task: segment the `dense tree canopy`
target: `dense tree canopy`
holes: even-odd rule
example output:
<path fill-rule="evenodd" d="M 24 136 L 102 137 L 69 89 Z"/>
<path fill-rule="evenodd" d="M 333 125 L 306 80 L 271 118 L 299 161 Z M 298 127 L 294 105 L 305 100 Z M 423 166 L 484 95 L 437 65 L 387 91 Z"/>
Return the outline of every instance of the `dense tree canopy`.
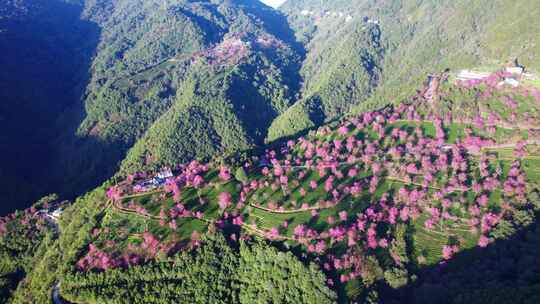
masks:
<path fill-rule="evenodd" d="M 517 5 L 505 0 L 453 1 L 290 0 L 279 12 L 252 0 L 53 0 L 49 1 L 7 0 L 0 8 L 0 94 L 0 144 L 4 158 L 0 160 L 0 200 L 15 204 L 57 188 L 67 199 L 107 182 L 59 209 L 53 195 L 24 210 L 0 218 L 0 301 L 11 303 L 50 303 L 53 287 L 65 299 L 78 303 L 332 303 L 336 302 L 405 303 L 537 303 L 540 282 L 538 252 L 540 101 L 538 23 L 539 6 L 532 0 L 524 0 Z M 474 68 L 488 72 L 472 80 L 457 79 L 453 69 Z M 529 74 L 514 73 L 505 65 L 524 63 Z"/>
<path fill-rule="evenodd" d="M 249 303 L 331 303 L 335 300 L 335 295 L 325 284 L 325 276 L 313 265 L 306 267 L 290 253 L 283 253 L 263 243 L 247 244 L 242 241 L 239 252 L 229 246 L 221 234 L 216 234 L 201 239 L 202 244 L 192 252 L 182 253 L 167 261 L 122 269 L 116 269 L 103 272 L 93 272 L 71 275 L 66 277 L 62 286 L 63 294 L 69 299 L 75 301 L 88 301 L 92 303 Z"/>

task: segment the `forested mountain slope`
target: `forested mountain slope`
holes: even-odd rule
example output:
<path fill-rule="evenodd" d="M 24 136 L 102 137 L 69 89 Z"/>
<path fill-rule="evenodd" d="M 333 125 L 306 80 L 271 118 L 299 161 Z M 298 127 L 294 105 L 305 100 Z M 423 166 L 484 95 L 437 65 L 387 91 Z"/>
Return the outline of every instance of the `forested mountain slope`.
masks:
<path fill-rule="evenodd" d="M 390 100 L 398 100 L 423 83 L 427 74 L 446 69 L 459 69 L 501 65 L 517 58 L 521 64 L 534 71 L 539 71 L 540 43 L 538 33 L 540 25 L 536 20 L 540 8 L 534 0 L 521 0 L 516 3 L 504 0 L 490 1 L 412 1 L 408 0 L 388 1 L 355 0 L 347 1 L 289 0 L 280 8 L 287 16 L 299 39 L 306 44 L 307 55 L 302 68 L 304 82 L 302 106 L 295 106 L 277 120 L 269 132 L 274 137 L 290 134 L 307 126 L 316 125 L 322 118 L 327 120 L 338 116 L 332 107 L 338 106 L 342 109 L 362 109 L 377 107 Z M 314 115 L 314 109 L 319 109 L 319 115 Z M 365 31 L 365 35 L 358 35 L 358 31 Z M 295 122 L 292 129 L 287 127 Z M 328 104 L 334 105 L 328 109 Z"/>
<path fill-rule="evenodd" d="M 0 141 L 1 152 L 0 165 L 1 202 L 0 213 L 10 211 L 44 193 L 44 183 L 40 181 L 45 173 L 44 168 L 54 153 L 54 145 L 52 140 L 65 127 L 64 123 L 58 121 L 63 112 L 76 104 L 86 85 L 91 58 L 100 30 L 94 23 L 79 19 L 83 7 L 63 1 L 23 1 L 1 0 L 0 5 L 0 55 Z"/>
<path fill-rule="evenodd" d="M 67 133 L 53 166 L 68 168 L 68 173 L 62 175 L 58 183 L 72 189 L 93 183 L 113 174 L 129 149 L 140 139 L 144 138 L 134 149 L 124 167 L 158 166 L 179 159 L 203 158 L 225 152 L 237 151 L 263 141 L 267 127 L 273 118 L 288 108 L 297 78 L 295 71 L 299 55 L 288 43 L 293 42 L 293 34 L 276 12 L 256 1 L 118 1 L 105 11 L 103 5 L 87 5 L 86 12 L 106 30 L 102 36 L 92 67 L 92 77 L 85 101 L 85 115 L 76 132 L 76 138 Z M 270 55 L 263 49 L 278 49 Z M 236 77 L 228 77 L 231 71 L 237 73 Z M 80 174 L 82 168 L 86 168 L 84 174 Z"/>
<path fill-rule="evenodd" d="M 241 150 L 263 142 L 270 122 L 291 104 L 299 83 L 298 68 L 302 51 L 284 17 L 258 1 L 174 1 L 58 1 L 47 3 L 28 1 L 7 1 L 12 7 L 5 10 L 5 40 L 1 46 L 7 50 L 5 58 L 8 69 L 2 71 L 2 77 L 8 79 L 2 93 L 6 95 L 1 121 L 6 124 L 5 141 L 13 150 L 2 160 L 6 162 L 0 173 L 7 183 L 34 190 L 28 195 L 1 196 L 12 206 L 47 191 L 73 195 L 92 188 L 114 174 L 130 148 L 144 135 L 144 140 L 134 150 L 123 168 L 161 165 L 177 158 L 186 160 Z M 61 42 L 54 39 L 67 32 L 74 36 Z M 169 135 L 154 131 L 144 134 L 157 121 L 153 130 L 165 128 Z M 182 124 L 199 130 L 183 134 Z M 52 23 L 51 33 L 40 33 L 47 23 Z M 46 76 L 56 68 L 60 79 Z M 43 53 L 42 58 L 31 53 L 36 49 Z M 9 71 L 17 69 L 19 76 L 13 77 Z M 32 41 L 33 45 L 26 45 L 21 39 Z M 70 15 L 64 16 L 59 8 L 66 10 Z M 90 36 L 87 30 L 83 24 L 93 30 Z M 19 84 L 24 84 L 31 89 L 22 89 Z M 40 116 L 29 119 L 35 111 Z M 34 137 L 20 136 L 25 132 Z M 12 16 L 6 12 L 21 12 Z"/>
<path fill-rule="evenodd" d="M 293 50 L 272 36 L 258 36 L 251 34 L 229 36 L 215 47 L 193 58 L 192 69 L 179 89 L 175 102 L 171 109 L 160 118 L 130 152 L 122 168 L 134 172 L 143 168 L 158 168 L 162 165 L 174 163 L 179 160 L 185 161 L 210 157 L 227 152 L 241 151 L 264 143 L 267 129 L 274 118 L 285 111 L 291 103 L 297 76 L 294 68 L 297 63 Z M 221 52 L 231 52 L 230 56 L 215 58 Z"/>
<path fill-rule="evenodd" d="M 517 6 L 508 1 L 437 1 L 429 0 L 371 1 L 365 0 L 341 1 L 289 0 L 278 12 L 255 0 L 147 1 L 110 0 L 60 1 L 4 0 L 0 14 L 0 47 L 5 55 L 0 59 L 6 68 L 1 71 L 3 101 L 0 116 L 2 146 L 6 147 L 0 170 L 4 205 L 16 205 L 49 192 L 57 192 L 73 197 L 94 187 L 113 175 L 158 168 L 163 165 L 230 154 L 298 133 L 336 119 L 349 112 L 379 107 L 403 98 L 422 84 L 427 74 L 448 69 L 499 66 L 515 59 L 532 71 L 538 70 L 538 6 L 533 0 L 521 0 Z"/>
<path fill-rule="evenodd" d="M 510 75 L 503 69 L 481 80 L 457 81 L 445 74 L 439 74 L 429 84 L 398 103 L 343 118 L 282 143 L 266 146 L 265 150 L 214 158 L 209 162 L 192 161 L 156 171 L 143 171 L 111 180 L 67 206 L 59 218 L 53 218 L 56 205 L 43 200 L 31 208 L 0 219 L 0 295 L 13 303 L 48 303 L 52 292 L 74 303 L 171 303 L 189 301 L 196 303 L 252 303 L 258 301 L 277 303 L 509 303 L 537 303 L 540 285 L 540 270 L 536 253 L 539 247 L 537 215 L 540 210 L 540 123 L 540 88 L 526 84 L 515 87 L 503 83 Z"/>
<path fill-rule="evenodd" d="M 319 35 L 307 44 L 307 53 L 301 72 L 304 81 L 301 93 L 302 98 L 282 116 L 275 120 L 269 131 L 269 139 L 273 140 L 286 135 L 291 135 L 303 129 L 319 125 L 324 122 L 349 112 L 353 104 L 357 104 L 369 97 L 376 88 L 379 80 L 384 52 L 384 48 L 381 44 L 380 29 L 375 25 L 365 25 L 363 21 L 342 22 L 344 20 L 331 20 L 327 24 L 328 28 L 322 29 Z"/>

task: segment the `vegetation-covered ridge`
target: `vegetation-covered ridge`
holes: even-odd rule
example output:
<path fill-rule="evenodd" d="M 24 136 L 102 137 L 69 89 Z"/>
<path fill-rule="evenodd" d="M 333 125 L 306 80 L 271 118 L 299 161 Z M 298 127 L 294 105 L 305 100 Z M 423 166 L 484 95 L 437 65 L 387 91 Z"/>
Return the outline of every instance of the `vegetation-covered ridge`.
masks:
<path fill-rule="evenodd" d="M 48 248 L 51 241 L 55 239 L 58 232 L 57 220 L 62 208 L 67 202 L 60 203 L 55 196 L 48 196 L 35 203 L 32 207 L 24 210 L 13 213 L 5 217 L 0 217 L 0 301 L 6 304 L 25 276 L 29 275 Z"/>
<path fill-rule="evenodd" d="M 298 38 L 306 46 L 306 57 L 302 65 L 301 73 L 303 81 L 301 100 L 276 120 L 269 133 L 273 137 L 291 135 L 300 130 L 340 116 L 341 109 L 361 111 L 377 109 L 386 104 L 406 98 L 410 92 L 420 86 L 428 73 L 449 69 L 454 70 L 479 67 L 497 67 L 516 58 L 532 71 L 540 71 L 538 58 L 540 50 L 537 32 L 540 26 L 535 17 L 540 11 L 534 0 L 523 0 L 517 6 L 505 0 L 480 0 L 472 4 L 468 1 L 399 0 L 395 1 L 345 0 L 326 1 L 314 0 L 289 0 L 279 8 L 287 17 Z"/>
<path fill-rule="evenodd" d="M 318 264 L 327 276 L 326 284 L 338 291 L 339 300 L 382 299 L 408 295 L 412 302 L 421 301 L 424 281 L 428 282 L 429 268 L 452 270 L 454 256 L 460 257 L 475 248 L 496 248 L 501 240 L 508 240 L 534 222 L 538 207 L 538 128 L 514 123 L 511 129 L 508 123 L 525 121 L 537 126 L 540 101 L 537 89 L 528 87 L 511 88 L 499 84 L 504 74 L 494 74 L 484 80 L 454 84 L 441 77 L 434 91 L 432 85 L 399 105 L 361 114 L 319 129 L 260 155 L 226 162 L 205 164 L 195 161 L 153 174 L 136 173 L 107 191 L 109 201 L 72 271 L 78 280 L 67 280 L 62 286 L 62 294 L 72 300 L 105 299 L 104 294 L 113 294 L 122 281 L 110 285 L 111 289 L 97 288 L 114 273 L 114 280 L 122 280 L 123 275 L 138 278 L 157 263 L 169 263 L 177 256 L 186 256 L 190 248 L 204 247 L 204 235 L 217 229 L 225 234 L 233 249 L 251 239 L 265 239 L 283 249 L 297 253 L 299 258 Z M 504 281 L 511 290 L 531 288 L 538 283 L 538 272 L 531 272 L 519 282 Z M 464 288 L 446 300 L 480 299 L 480 294 Z M 503 105 L 513 111 L 497 112 Z M 476 288 L 490 288 L 476 281 Z M 232 280 L 223 284 L 238 284 Z"/>
<path fill-rule="evenodd" d="M 293 50 L 282 41 L 270 35 L 255 35 L 243 32 L 229 35 L 217 45 L 205 51 L 193 53 L 188 59 L 193 66 L 178 91 L 177 100 L 166 113 L 157 120 L 129 152 L 121 167 L 121 173 L 134 172 L 142 169 L 155 168 L 168 164 L 195 159 L 209 159 L 218 154 L 229 154 L 247 149 L 264 143 L 267 128 L 275 117 L 287 109 L 291 102 L 291 97 L 295 74 L 291 71 L 296 63 Z"/>
<path fill-rule="evenodd" d="M 73 198 L 107 181 L 65 207 L 62 217 L 42 200 L 31 208 L 0 219 L 0 303 L 49 303 L 62 297 L 74 303 L 266 302 L 279 303 L 347 302 L 376 303 L 540 303 L 540 269 L 537 256 L 540 245 L 538 218 L 539 205 L 540 84 L 537 77 L 526 78 L 519 66 L 531 75 L 540 72 L 539 6 L 536 0 L 476 0 L 393 0 L 290 0 L 277 12 L 255 0 L 6 0 L 0 8 L 0 141 L 0 209 L 1 215 L 48 192 L 60 192 L 62 197 Z M 405 98 L 425 81 L 427 72 L 463 69 L 493 70 L 510 61 L 512 67 L 495 73 L 460 73 L 458 82 L 450 74 L 431 75 L 426 87 L 410 98 Z"/>
<path fill-rule="evenodd" d="M 78 1 L 56 0 L 41 4 L 24 0 L 7 2 L 8 9 L 0 11 L 0 38 L 5 69 L 0 73 L 0 79 L 5 79 L 1 97 L 6 101 L 0 111 L 0 122 L 6 131 L 0 139 L 8 147 L 0 175 L 1 180 L 8 195 L 2 195 L 12 210 L 19 201 L 29 201 L 43 193 L 58 192 L 68 197 L 74 197 L 97 186 L 117 172 L 122 161 L 128 156 L 123 169 L 134 167 L 147 169 L 168 163 L 209 157 L 224 153 L 242 150 L 263 142 L 270 122 L 291 104 L 299 82 L 297 69 L 302 47 L 295 43 L 293 34 L 282 15 L 258 1 L 131 1 Z M 56 68 L 58 77 L 43 76 Z M 199 145 L 190 150 L 194 137 Z M 179 132 L 190 135 L 178 138 Z M 14 195 L 18 191 L 29 196 Z M 163 134 L 172 129 L 177 132 Z M 10 134 L 25 134 L 18 137 Z M 28 135 L 30 140 L 22 141 Z"/>
<path fill-rule="evenodd" d="M 0 125 L 5 131 L 0 140 L 5 148 L 0 173 L 2 206 L 9 206 L 5 212 L 52 191 L 73 198 L 95 187 L 117 173 L 144 171 L 195 159 L 206 161 L 218 155 L 228 155 L 318 127 L 352 111 L 380 108 L 392 101 L 400 100 L 422 83 L 427 73 L 438 70 L 496 66 L 517 58 L 532 71 L 538 71 L 538 4 L 533 0 L 522 0 L 518 6 L 503 0 L 480 0 L 471 5 L 468 1 L 407 0 L 374 2 L 370 0 L 336 1 L 290 0 L 278 12 L 255 0 L 156 0 L 82 1 L 54 0 L 44 3 L 28 0 L 9 0 L 0 10 L 0 47 L 2 52 L 0 78 L 1 86 Z"/>
<path fill-rule="evenodd" d="M 105 29 L 98 44 L 84 101 L 82 120 L 62 137 L 51 171 L 64 167 L 68 171 L 58 175 L 57 182 L 63 188 L 79 191 L 94 187 L 99 181 L 111 177 L 120 167 L 123 172 L 158 167 L 168 163 L 208 158 L 219 154 L 244 150 L 264 140 L 268 124 L 291 104 L 291 95 L 298 80 L 295 66 L 299 57 L 292 33 L 281 15 L 258 1 L 129 1 L 85 3 L 84 16 Z"/>

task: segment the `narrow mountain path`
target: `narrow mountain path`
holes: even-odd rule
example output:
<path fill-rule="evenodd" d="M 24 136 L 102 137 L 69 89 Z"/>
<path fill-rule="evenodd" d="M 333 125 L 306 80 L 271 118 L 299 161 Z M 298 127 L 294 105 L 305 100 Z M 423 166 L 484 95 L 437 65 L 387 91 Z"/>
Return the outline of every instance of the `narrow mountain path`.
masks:
<path fill-rule="evenodd" d="M 72 304 L 72 303 L 65 300 L 60 296 L 60 287 L 61 283 L 59 282 L 58 282 L 54 285 L 52 295 L 52 303 L 55 304 Z"/>
<path fill-rule="evenodd" d="M 153 215 L 149 214 L 142 214 L 137 212 L 137 211 L 127 208 L 121 206 L 119 202 L 115 202 L 117 203 L 111 201 L 110 208 L 111 208 L 120 213 L 128 215 L 132 215 L 145 218 L 151 220 L 158 221 L 162 219 L 158 216 Z M 207 219 L 203 218 L 191 217 L 190 218 L 199 220 L 207 223 L 208 224 L 212 224 L 215 222 L 214 221 Z"/>
<path fill-rule="evenodd" d="M 540 125 L 535 125 L 520 123 L 497 122 L 499 123 L 490 123 L 492 124 L 486 123 L 485 126 L 488 127 L 497 127 L 502 129 L 513 130 L 522 130 L 526 131 L 531 130 L 540 130 Z M 433 124 L 435 121 L 427 119 L 417 120 L 399 119 L 394 122 L 417 123 L 429 123 Z M 464 119 L 460 124 L 473 124 L 473 121 L 469 119 Z"/>

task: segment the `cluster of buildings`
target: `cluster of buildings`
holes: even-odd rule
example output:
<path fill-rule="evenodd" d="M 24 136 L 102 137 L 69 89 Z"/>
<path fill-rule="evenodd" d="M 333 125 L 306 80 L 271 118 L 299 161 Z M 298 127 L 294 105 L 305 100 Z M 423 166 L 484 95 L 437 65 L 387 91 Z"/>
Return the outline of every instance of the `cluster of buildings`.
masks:
<path fill-rule="evenodd" d="M 312 16 L 317 20 L 319 20 L 324 17 L 331 18 L 345 19 L 347 23 L 351 21 L 356 18 L 352 15 L 347 13 L 342 12 L 330 11 L 325 11 L 321 13 L 317 13 L 313 11 L 307 10 L 302 10 L 300 15 L 307 16 Z M 367 16 L 364 16 L 362 19 L 365 23 L 379 25 L 380 21 Z"/>
<path fill-rule="evenodd" d="M 169 168 L 165 168 L 158 172 L 154 177 L 145 179 L 137 182 L 133 185 L 133 191 L 138 193 L 151 191 L 164 186 L 166 184 L 167 180 L 174 177 L 173 171 Z"/>
<path fill-rule="evenodd" d="M 502 80 L 497 84 L 500 86 L 507 85 L 511 87 L 518 87 L 523 79 L 531 79 L 534 77 L 532 74 L 526 73 L 524 67 L 516 65 L 517 66 L 508 66 L 503 70 L 504 76 Z M 456 79 L 459 81 L 482 80 L 487 78 L 492 74 L 488 72 L 483 72 L 468 70 L 462 70 L 457 74 Z"/>
<path fill-rule="evenodd" d="M 475 80 L 482 80 L 489 77 L 491 73 L 484 72 L 480 72 L 469 70 L 461 70 L 456 77 L 456 79 L 460 81 Z"/>
<path fill-rule="evenodd" d="M 37 213 L 44 215 L 48 220 L 57 223 L 63 212 L 63 206 L 68 203 L 66 201 L 60 202 L 62 201 L 54 201 L 47 204 L 47 208 L 37 211 Z"/>
<path fill-rule="evenodd" d="M 234 63 L 244 57 L 249 51 L 249 47 L 251 46 L 251 42 L 246 40 L 245 33 L 238 33 L 230 36 L 226 38 L 220 43 L 212 48 L 204 51 L 196 52 L 193 55 L 197 58 L 203 57 L 207 59 L 211 65 L 220 65 Z"/>
<path fill-rule="evenodd" d="M 312 16 L 316 18 L 316 20 L 318 20 L 323 17 L 346 18 L 345 19 L 346 22 L 349 22 L 353 20 L 353 16 L 349 14 L 347 14 L 343 12 L 329 11 L 325 11 L 321 13 L 319 13 L 305 9 L 300 12 L 301 15 L 306 16 Z"/>

